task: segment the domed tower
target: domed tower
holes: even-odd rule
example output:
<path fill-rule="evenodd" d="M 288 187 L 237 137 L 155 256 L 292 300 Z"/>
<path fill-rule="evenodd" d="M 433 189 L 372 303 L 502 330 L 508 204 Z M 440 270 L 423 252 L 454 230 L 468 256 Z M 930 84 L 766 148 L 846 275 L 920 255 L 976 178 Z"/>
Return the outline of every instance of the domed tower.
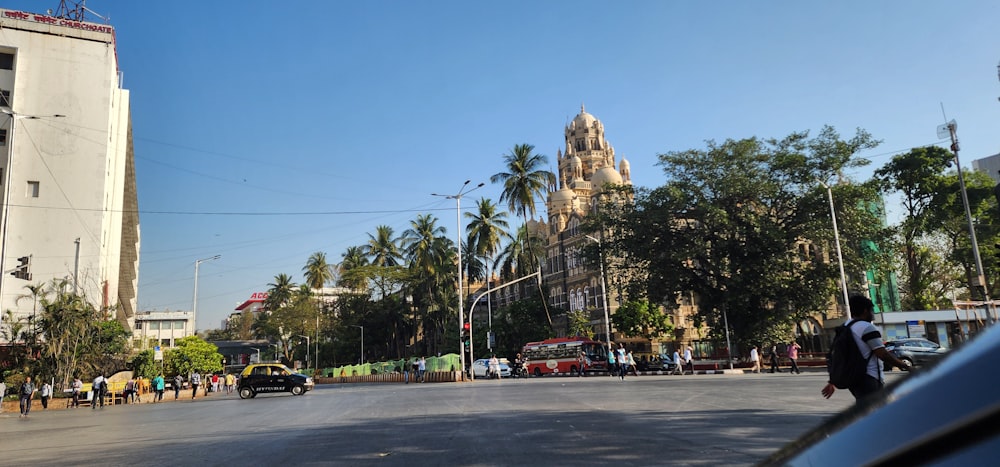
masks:
<path fill-rule="evenodd" d="M 613 313 L 618 303 L 611 288 L 602 286 L 604 278 L 598 268 L 586 263 L 583 257 L 583 249 L 595 241 L 594 236 L 585 234 L 582 225 L 585 218 L 599 206 L 600 198 L 615 193 L 604 190 L 608 185 L 631 185 L 629 163 L 623 159 L 617 164 L 614 148 L 606 139 L 603 123 L 581 107 L 580 112 L 564 127 L 564 147 L 557 151 L 559 189 L 549 191 L 546 203 L 548 214 L 548 235 L 543 280 L 548 286 L 548 301 L 551 306 L 575 312 L 586 312 L 598 340 L 607 339 L 604 316 L 606 311 Z M 604 293 L 610 294 L 607 301 Z"/>

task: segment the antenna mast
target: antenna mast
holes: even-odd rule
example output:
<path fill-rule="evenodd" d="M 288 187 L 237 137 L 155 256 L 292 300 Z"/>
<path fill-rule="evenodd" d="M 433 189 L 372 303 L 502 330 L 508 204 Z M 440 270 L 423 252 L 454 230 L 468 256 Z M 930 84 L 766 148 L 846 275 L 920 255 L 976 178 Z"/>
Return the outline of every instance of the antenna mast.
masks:
<path fill-rule="evenodd" d="M 86 21 L 86 12 L 101 19 L 106 23 L 108 23 L 108 18 L 104 17 L 85 6 L 86 0 L 80 0 L 76 1 L 70 0 L 60 0 L 60 4 L 53 16 L 60 18 L 78 21 Z M 52 14 L 51 9 L 48 14 Z M 68 4 L 72 4 L 71 8 Z"/>

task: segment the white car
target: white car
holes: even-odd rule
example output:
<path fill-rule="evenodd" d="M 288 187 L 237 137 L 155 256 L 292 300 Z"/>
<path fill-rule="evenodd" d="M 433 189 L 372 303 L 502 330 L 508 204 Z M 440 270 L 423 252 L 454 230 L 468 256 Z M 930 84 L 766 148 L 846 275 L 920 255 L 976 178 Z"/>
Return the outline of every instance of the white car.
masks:
<path fill-rule="evenodd" d="M 473 362 L 472 367 L 474 376 L 478 378 L 486 378 L 489 363 L 489 359 L 478 359 Z M 511 376 L 511 369 L 509 362 L 506 358 L 501 358 L 499 359 L 500 376 L 505 378 Z"/>

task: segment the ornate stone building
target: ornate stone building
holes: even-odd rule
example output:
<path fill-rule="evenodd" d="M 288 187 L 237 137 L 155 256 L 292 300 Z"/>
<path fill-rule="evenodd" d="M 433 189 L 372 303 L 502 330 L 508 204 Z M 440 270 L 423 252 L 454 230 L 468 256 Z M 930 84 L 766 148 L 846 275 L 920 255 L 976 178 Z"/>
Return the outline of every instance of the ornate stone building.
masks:
<path fill-rule="evenodd" d="M 573 311 L 581 310 L 587 312 L 597 340 L 606 341 L 604 306 L 608 305 L 608 316 L 620 305 L 609 284 L 607 302 L 602 287 L 600 270 L 586 268 L 579 253 L 587 243 L 600 240 L 584 235 L 579 228 L 582 220 L 598 206 L 600 197 L 608 195 L 605 190 L 606 185 L 631 185 L 629 162 L 623 158 L 618 163 L 614 148 L 606 138 L 603 123 L 581 107 L 581 112 L 564 128 L 565 148 L 557 151 L 558 170 L 556 176 L 559 187 L 551 187 L 546 203 L 548 219 L 533 226 L 547 238 L 547 257 L 543 270 L 543 280 L 549 291 L 548 304 L 553 307 Z"/>

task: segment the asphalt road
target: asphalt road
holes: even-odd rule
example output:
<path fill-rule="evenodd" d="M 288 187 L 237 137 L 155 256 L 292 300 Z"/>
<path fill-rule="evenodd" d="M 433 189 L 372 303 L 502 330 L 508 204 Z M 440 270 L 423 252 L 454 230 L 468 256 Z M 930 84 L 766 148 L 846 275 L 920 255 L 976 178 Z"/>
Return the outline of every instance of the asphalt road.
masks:
<path fill-rule="evenodd" d="M 19 419 L 17 413 L 0 413 L 0 465 L 127 465 L 131 466 L 298 465 L 752 465 L 854 402 L 847 391 L 840 391 L 829 401 L 819 394 L 826 374 L 708 375 L 627 377 L 624 382 L 607 376 L 573 377 L 455 383 L 323 385 L 301 397 L 284 394 L 262 395 L 250 401 L 224 395 L 175 402 L 42 412 L 36 400 L 30 419 Z"/>

